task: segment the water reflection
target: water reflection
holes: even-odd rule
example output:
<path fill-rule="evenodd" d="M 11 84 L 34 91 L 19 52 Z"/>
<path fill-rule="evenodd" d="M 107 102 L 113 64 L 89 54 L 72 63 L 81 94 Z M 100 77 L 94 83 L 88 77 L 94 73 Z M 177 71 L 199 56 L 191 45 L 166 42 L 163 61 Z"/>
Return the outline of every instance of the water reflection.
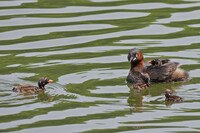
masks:
<path fill-rule="evenodd" d="M 52 102 L 53 101 L 53 97 L 47 93 L 43 93 L 45 92 L 41 93 L 40 93 L 37 95 L 38 101 L 43 102 Z"/>
<path fill-rule="evenodd" d="M 136 112 L 142 112 L 142 108 L 137 108 L 139 107 L 143 107 L 143 93 L 141 91 L 137 90 L 135 90 L 131 88 L 130 91 L 129 97 L 128 97 L 127 101 L 130 107 L 133 107 L 133 111 Z"/>

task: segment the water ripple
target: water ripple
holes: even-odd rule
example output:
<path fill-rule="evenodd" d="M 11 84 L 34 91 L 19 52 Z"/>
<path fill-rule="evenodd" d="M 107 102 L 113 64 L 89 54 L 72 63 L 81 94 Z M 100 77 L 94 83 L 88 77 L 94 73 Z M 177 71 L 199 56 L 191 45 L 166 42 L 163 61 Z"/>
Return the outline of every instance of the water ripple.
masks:
<path fill-rule="evenodd" d="M 0 1 L 0 52 L 1 65 L 0 74 L 0 132 L 27 133 L 36 132 L 40 133 L 47 132 L 113 132 L 182 132 L 186 131 L 191 132 L 199 132 L 200 89 L 199 78 L 199 60 L 200 56 L 199 43 L 199 11 L 200 4 L 199 0 L 165 1 L 142 1 L 118 0 L 90 0 L 86 1 L 80 0 L 60 0 L 56 1 L 48 0 L 37 1 L 33 0 L 15 0 L 11 1 Z M 129 64 L 127 60 L 127 52 L 134 47 L 140 48 L 144 54 L 145 60 L 149 60 L 153 58 L 168 58 L 173 61 L 179 62 L 182 66 L 181 67 L 189 72 L 191 80 L 187 82 L 154 84 L 149 88 L 142 90 L 134 90 L 129 88 L 129 84 L 125 82 L 129 69 Z M 29 95 L 12 92 L 13 85 L 24 84 L 37 85 L 37 79 L 42 76 L 47 76 L 55 81 L 54 83 L 48 84 L 44 93 Z M 172 89 L 175 95 L 182 96 L 185 102 L 179 103 L 166 103 L 164 93 L 167 88 Z"/>
<path fill-rule="evenodd" d="M 64 50 L 51 51 L 45 52 L 36 52 L 24 53 L 16 55 L 18 58 L 18 56 L 29 57 L 41 57 L 55 55 L 64 54 L 68 54 L 77 53 L 77 51 L 80 53 L 94 53 L 103 52 L 115 50 L 127 49 L 127 50 L 132 48 L 132 46 L 114 46 L 116 47 L 110 46 L 98 46 L 100 47 L 96 46 L 98 47 L 89 47 L 79 48 Z"/>
<path fill-rule="evenodd" d="M 185 21 L 197 19 L 197 20 L 200 19 L 199 13 L 200 15 L 200 10 L 196 10 L 196 11 L 187 12 L 183 13 L 172 13 L 172 16 L 170 18 L 162 19 L 158 19 L 156 23 L 167 23 L 181 21 Z"/>
<path fill-rule="evenodd" d="M 0 16 L 9 15 L 15 15 L 32 14 L 53 14 L 68 13 L 72 13 L 89 12 L 99 11 L 108 10 L 142 10 L 153 9 L 170 8 L 185 8 L 196 7 L 200 5 L 200 3 L 195 3 L 179 4 L 175 4 L 157 3 L 141 3 L 137 4 L 129 4 L 117 6 L 103 6 L 99 7 L 99 6 L 94 7 L 88 6 L 68 6 L 64 8 L 54 9 L 9 9 L 1 10 Z"/>
<path fill-rule="evenodd" d="M 64 26 L 50 27 L 36 28 L 24 29 L 18 30 L 14 30 L 0 33 L 0 40 L 8 40 L 21 38 L 27 36 L 32 36 L 48 34 L 52 32 L 56 32 L 69 31 L 76 31 L 93 30 L 104 29 L 109 28 L 113 28 L 118 26 L 114 26 L 106 24 L 84 24 L 82 25 L 78 25 Z"/>
<path fill-rule="evenodd" d="M 58 18 L 48 18 L 30 17 L 14 18 L 7 20 L 0 20 L 0 27 L 12 26 L 29 25 L 40 24 L 57 23 L 75 22 L 85 21 L 100 20 L 109 20 L 133 18 L 144 17 L 149 15 L 150 13 L 132 12 L 115 12 L 113 13 L 108 13 L 93 15 L 88 15 L 76 17 L 62 18 L 56 19 Z"/>
<path fill-rule="evenodd" d="M 58 79 L 58 83 L 62 84 L 63 85 L 70 83 L 82 83 L 89 80 L 93 79 L 97 79 L 102 80 L 109 79 L 118 78 L 122 76 L 126 76 L 128 72 L 128 70 L 117 70 L 97 69 L 93 69 L 93 70 L 82 72 L 74 73 L 61 76 Z"/>
<path fill-rule="evenodd" d="M 105 39 L 117 37 L 123 36 L 138 35 L 154 35 L 167 34 L 177 32 L 183 30 L 182 28 L 175 28 L 167 27 L 159 25 L 152 25 L 142 29 L 134 30 L 122 31 L 111 33 L 96 35 L 85 36 L 67 37 L 69 38 L 53 39 L 49 40 L 39 41 L 24 43 L 8 45 L 1 45 L 0 48 L 2 50 L 19 50 L 32 49 L 43 48 L 54 47 L 70 45 L 75 44 L 85 43 L 101 39 Z"/>
<path fill-rule="evenodd" d="M 190 44 L 200 43 L 199 38 L 200 36 L 193 36 L 191 37 L 184 37 L 180 38 L 164 39 L 132 39 L 120 40 L 119 42 L 115 42 L 115 43 L 124 44 L 133 44 L 131 43 L 138 44 L 149 44 L 144 46 L 142 45 L 137 47 L 141 48 L 148 47 L 146 48 L 151 47 L 164 47 L 177 46 L 192 45 Z"/>
<path fill-rule="evenodd" d="M 23 3 L 30 3 L 37 2 L 37 0 L 15 0 L 11 1 L 0 1 L 0 7 L 4 7 L 17 6 L 21 5 Z"/>

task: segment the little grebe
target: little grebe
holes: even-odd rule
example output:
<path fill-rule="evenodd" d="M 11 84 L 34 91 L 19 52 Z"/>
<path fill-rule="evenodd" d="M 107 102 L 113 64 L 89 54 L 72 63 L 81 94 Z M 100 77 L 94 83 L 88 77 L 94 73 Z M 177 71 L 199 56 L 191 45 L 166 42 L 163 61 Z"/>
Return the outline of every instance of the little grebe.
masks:
<path fill-rule="evenodd" d="M 29 85 L 23 85 L 15 86 L 13 89 L 14 92 L 29 93 L 38 93 L 46 90 L 44 89 L 46 88 L 44 88 L 46 84 L 53 82 L 53 80 L 51 80 L 45 77 L 42 77 L 42 78 L 38 80 L 38 88 L 37 86 Z"/>
<path fill-rule="evenodd" d="M 175 95 L 172 95 L 172 91 L 170 89 L 166 89 L 165 93 L 165 97 L 166 97 L 165 101 L 172 102 L 183 102 L 183 98 Z"/>
<path fill-rule="evenodd" d="M 143 71 L 144 61 L 141 60 L 143 60 L 143 56 L 139 49 L 134 49 L 134 52 L 129 52 L 128 59 L 130 63 L 130 65 L 131 65 L 129 74 L 126 80 L 127 80 L 127 82 L 133 83 L 133 88 L 140 89 L 142 89 L 147 88 L 151 86 L 149 74 L 148 73 L 144 73 Z"/>
<path fill-rule="evenodd" d="M 167 59 L 154 59 L 150 61 L 147 62 L 149 63 L 156 67 L 160 67 L 161 65 L 169 62 L 171 60 Z"/>
<path fill-rule="evenodd" d="M 171 62 L 167 59 L 158 59 L 148 62 L 149 61 L 144 62 L 144 58 L 142 53 L 139 49 L 135 48 L 134 48 L 129 51 L 128 58 L 129 61 L 131 66 L 130 69 L 127 79 L 127 82 L 136 83 L 138 82 L 133 80 L 139 78 L 137 73 L 135 72 L 146 73 L 149 75 L 151 81 L 154 82 L 164 82 L 181 81 L 185 81 L 189 79 L 189 76 L 187 72 L 183 70 L 178 67 L 179 63 L 175 62 Z"/>

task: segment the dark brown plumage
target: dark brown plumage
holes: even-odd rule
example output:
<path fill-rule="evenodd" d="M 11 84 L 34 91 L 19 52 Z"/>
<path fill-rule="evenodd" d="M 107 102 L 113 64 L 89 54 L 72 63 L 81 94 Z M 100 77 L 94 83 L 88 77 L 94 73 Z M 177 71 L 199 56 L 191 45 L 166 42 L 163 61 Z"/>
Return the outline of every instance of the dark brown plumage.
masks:
<path fill-rule="evenodd" d="M 21 85 L 13 87 L 13 91 L 15 92 L 28 93 L 38 93 L 46 90 L 44 89 L 46 88 L 44 88 L 46 84 L 53 82 L 53 80 L 51 80 L 45 77 L 42 77 L 42 78 L 38 80 L 38 88 L 37 86 L 29 85 Z"/>
<path fill-rule="evenodd" d="M 151 81 L 154 82 L 164 82 L 181 81 L 185 81 L 189 79 L 189 76 L 187 72 L 179 68 L 179 63 L 177 62 L 170 62 L 170 60 L 166 59 L 155 59 L 149 62 L 153 65 L 151 65 L 146 67 L 146 70 L 149 74 L 151 78 Z"/>
<path fill-rule="evenodd" d="M 189 79 L 189 76 L 187 72 L 179 68 L 179 63 L 175 62 L 172 62 L 167 59 L 158 59 L 150 61 L 150 63 L 148 62 L 144 62 L 143 54 L 142 53 L 139 49 L 135 48 L 129 51 L 128 58 L 129 61 L 131 66 L 128 77 L 127 76 L 127 81 L 133 83 L 135 83 L 131 81 L 134 81 L 136 74 L 135 76 L 135 72 L 137 72 L 148 73 L 148 74 L 150 78 L 151 82 L 164 82 L 181 81 L 185 81 Z"/>
<path fill-rule="evenodd" d="M 183 98 L 175 95 L 172 95 L 172 91 L 168 89 L 166 89 L 165 93 L 165 97 L 166 97 L 165 101 L 172 102 L 183 102 Z"/>

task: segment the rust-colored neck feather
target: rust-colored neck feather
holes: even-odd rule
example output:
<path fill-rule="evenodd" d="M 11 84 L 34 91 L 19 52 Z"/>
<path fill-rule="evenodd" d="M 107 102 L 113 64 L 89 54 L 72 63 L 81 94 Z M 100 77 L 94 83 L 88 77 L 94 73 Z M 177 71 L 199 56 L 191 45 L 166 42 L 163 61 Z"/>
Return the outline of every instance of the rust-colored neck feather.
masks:
<path fill-rule="evenodd" d="M 144 58 L 142 53 L 139 53 L 138 55 L 138 59 L 136 60 L 132 63 L 131 64 L 131 70 L 134 71 L 140 71 L 141 72 L 143 68 L 144 64 Z"/>

